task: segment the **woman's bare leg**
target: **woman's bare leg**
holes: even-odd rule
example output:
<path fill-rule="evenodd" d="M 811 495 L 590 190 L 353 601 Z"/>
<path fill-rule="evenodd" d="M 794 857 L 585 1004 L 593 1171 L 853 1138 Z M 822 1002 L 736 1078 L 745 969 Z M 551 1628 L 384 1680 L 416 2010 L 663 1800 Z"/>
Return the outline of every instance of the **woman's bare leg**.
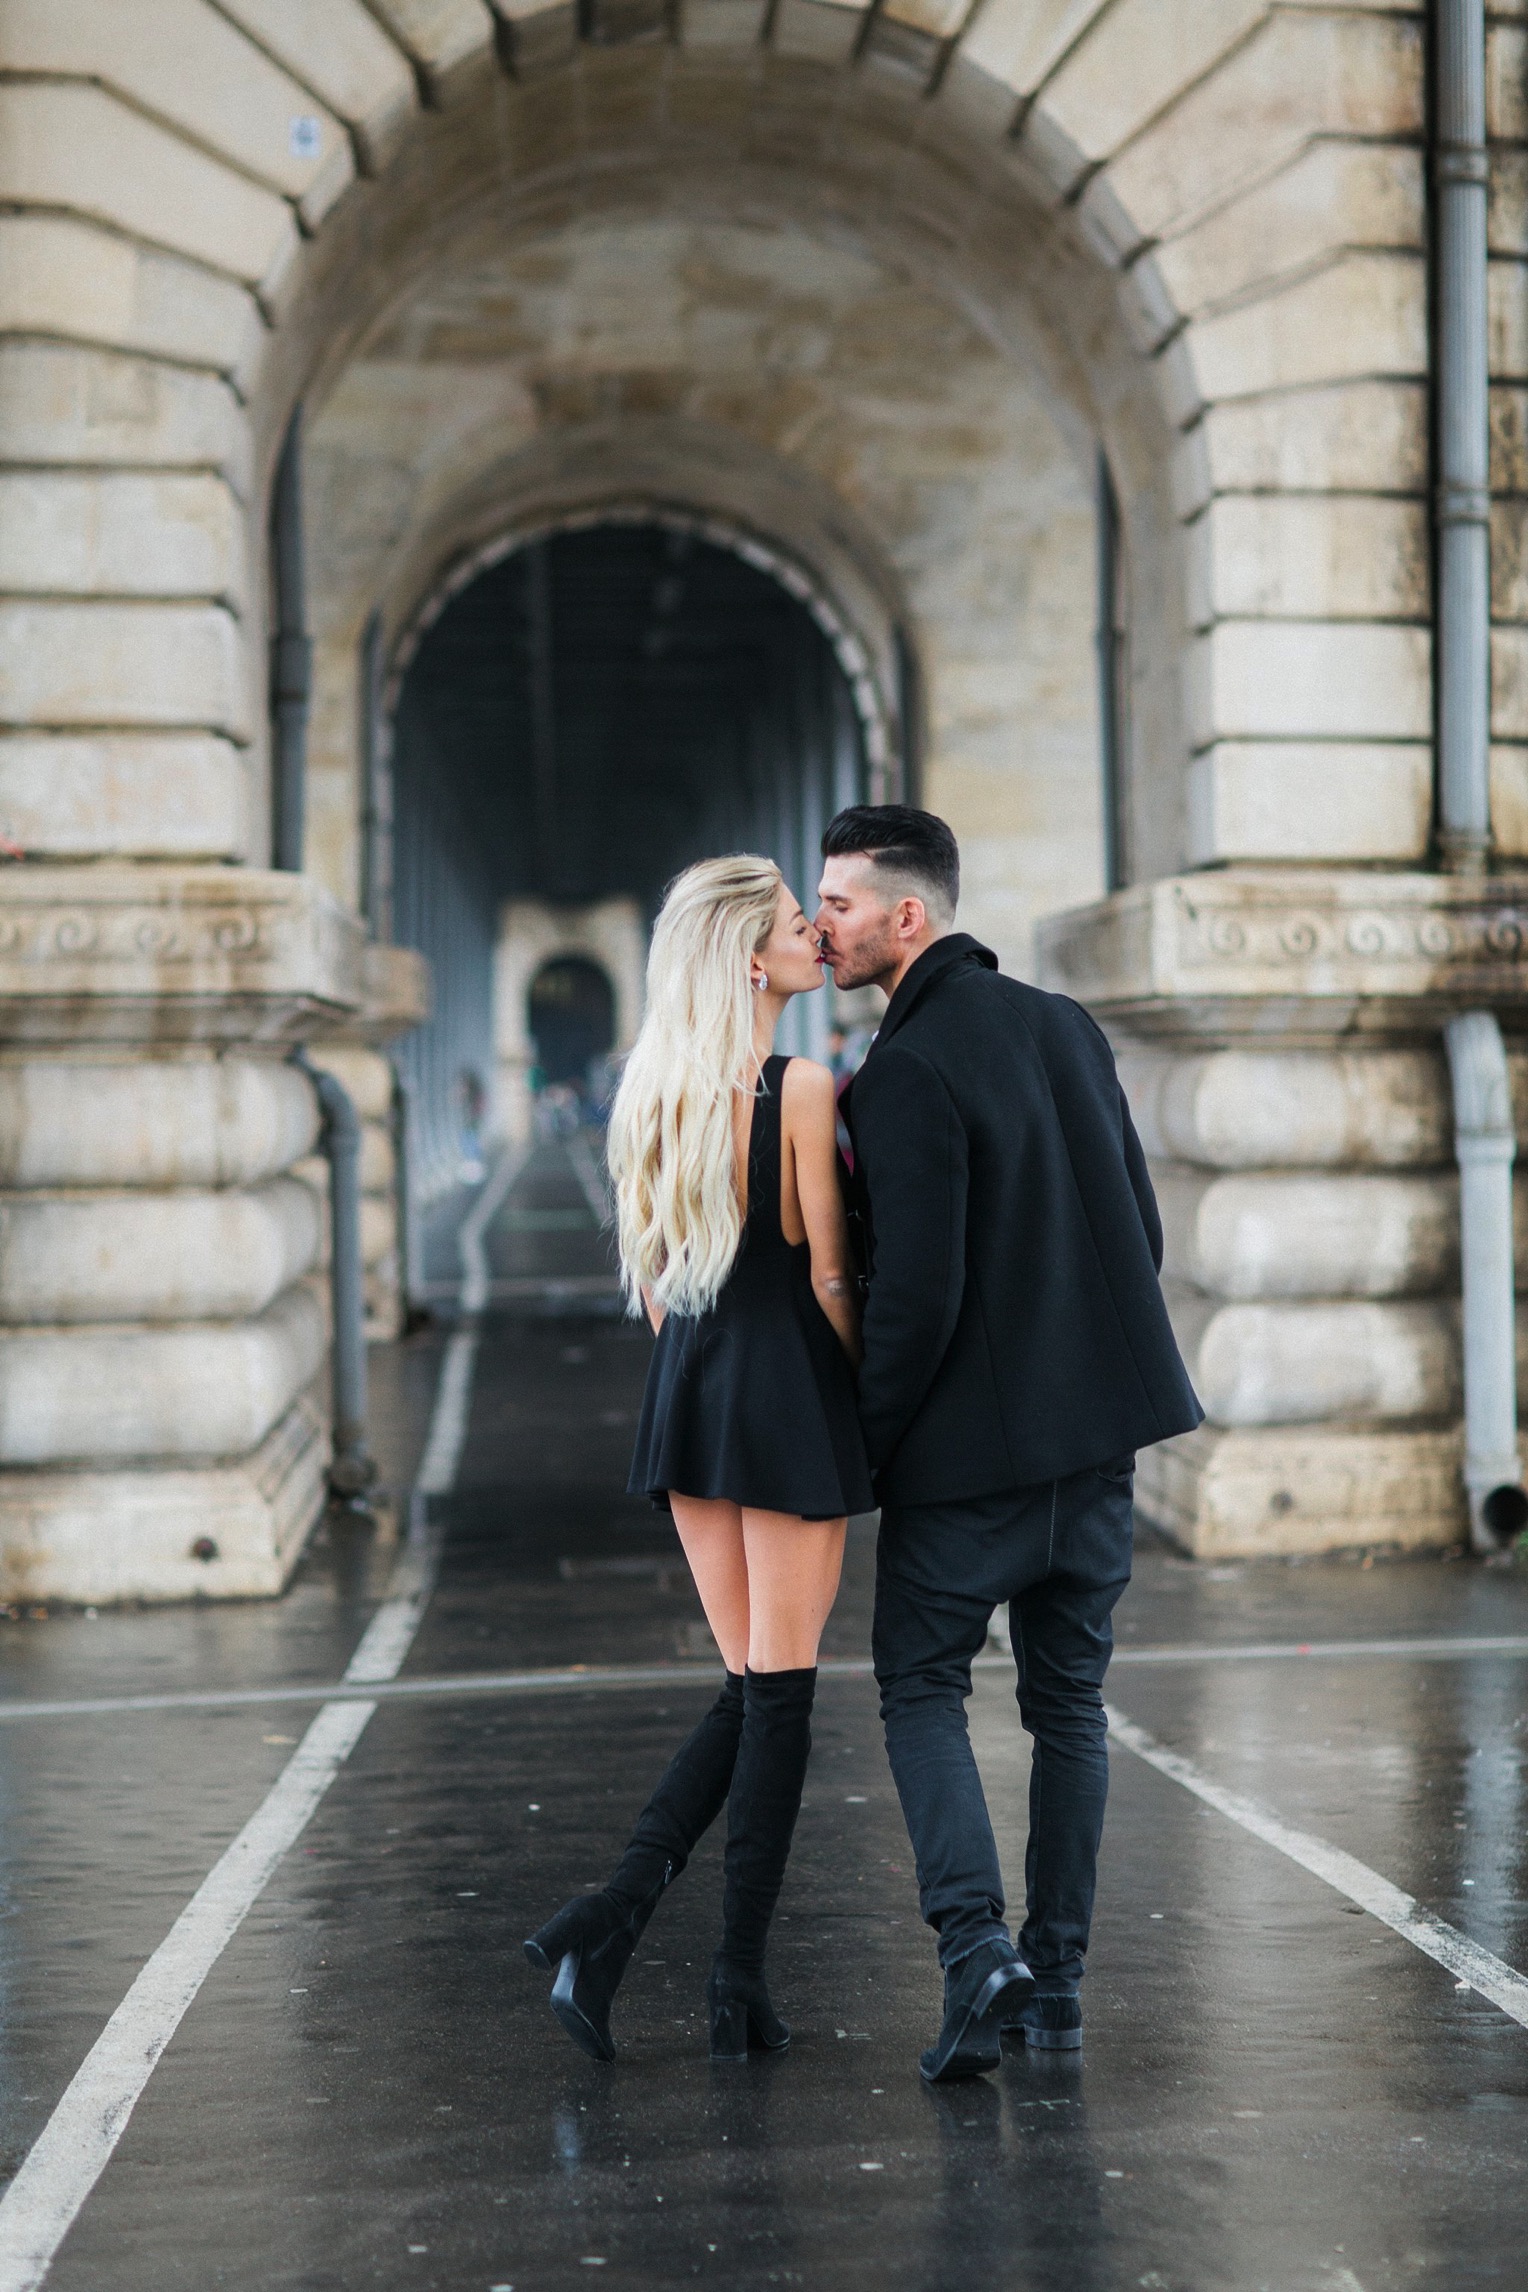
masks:
<path fill-rule="evenodd" d="M 839 1587 L 847 1524 L 845 1519 L 824 1522 L 670 1492 L 674 1521 L 711 1629 L 730 1672 L 808 1669 L 816 1663 L 819 1640 Z"/>
<path fill-rule="evenodd" d="M 710 1628 L 729 1672 L 741 1675 L 750 1659 L 750 1591 L 742 1511 L 731 1501 L 694 1498 L 670 1491 L 670 1500 L 675 1525 Z"/>
<path fill-rule="evenodd" d="M 804 1670 L 816 1666 L 819 1640 L 839 1589 L 847 1520 L 811 1521 L 786 1514 L 744 1507 L 740 1514 L 748 1603 L 747 1665 L 756 1673 Z"/>

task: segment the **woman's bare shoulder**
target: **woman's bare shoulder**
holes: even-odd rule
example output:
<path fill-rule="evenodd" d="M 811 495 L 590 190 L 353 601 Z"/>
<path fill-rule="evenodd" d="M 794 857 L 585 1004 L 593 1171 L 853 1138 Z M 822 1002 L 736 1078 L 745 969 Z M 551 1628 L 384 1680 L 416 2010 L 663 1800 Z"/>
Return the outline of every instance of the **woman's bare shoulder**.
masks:
<path fill-rule="evenodd" d="M 798 1116 L 808 1121 L 824 1118 L 832 1119 L 835 1106 L 835 1081 L 830 1069 L 821 1063 L 802 1056 L 792 1056 L 786 1066 L 782 1086 L 782 1111 L 791 1116 Z"/>

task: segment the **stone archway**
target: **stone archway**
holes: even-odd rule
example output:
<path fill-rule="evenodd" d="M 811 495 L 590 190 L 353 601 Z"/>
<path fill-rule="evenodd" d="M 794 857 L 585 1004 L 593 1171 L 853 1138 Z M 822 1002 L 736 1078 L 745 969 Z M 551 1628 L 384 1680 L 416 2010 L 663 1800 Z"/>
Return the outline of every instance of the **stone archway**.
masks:
<path fill-rule="evenodd" d="M 100 1063 L 132 1063 L 149 1098 L 199 1044 L 235 1066 L 356 1014 L 367 1000 L 357 930 L 326 898 L 356 891 L 356 640 L 372 607 L 393 637 L 447 565 L 512 513 L 595 505 L 597 461 L 645 451 L 670 477 L 635 492 L 737 517 L 786 546 L 797 508 L 882 563 L 923 681 L 928 790 L 972 849 L 972 920 L 1018 962 L 1046 911 L 1096 893 L 1096 762 L 1086 587 L 1095 456 L 1104 449 L 1120 506 L 1130 637 L 1124 776 L 1130 894 L 1043 934 L 1052 976 L 1158 1041 L 1285 1027 L 1319 1043 L 1348 1008 L 1424 1037 L 1448 998 L 1512 999 L 1520 974 L 1468 969 L 1490 932 L 1442 933 L 1463 955 L 1375 971 L 1368 941 L 1414 943 L 1386 910 L 1355 944 L 1340 917 L 1430 848 L 1423 52 L 1417 12 L 1240 0 L 995 0 L 957 21 L 921 1 L 693 0 L 681 13 L 338 0 L 320 16 L 248 0 L 168 0 L 142 19 L 63 5 L 7 19 L 0 379 L 9 467 L 0 501 L 0 829 L 30 863 L 4 876 L 11 1031 L 50 1083 L 34 1104 L 89 1103 Z M 338 454 L 319 510 L 364 499 L 373 518 L 319 574 L 310 879 L 267 877 L 265 499 L 278 446 L 299 398 Z M 1499 387 L 1494 778 L 1500 855 L 1528 853 L 1528 593 L 1520 463 L 1524 180 L 1508 26 L 1494 28 L 1493 373 Z M 234 1589 L 279 1579 L 316 1485 L 312 1431 L 297 1439 L 315 1327 L 295 1264 L 281 1296 L 249 1320 L 254 1449 L 212 1453 L 183 1409 L 185 1453 L 219 1475 L 249 1567 L 192 1567 L 166 1544 L 144 1587 Z M 0 1449 L 5 1517 L 45 1580 L 50 1519 L 114 1552 L 173 1491 L 141 1425 L 101 1454 L 138 1506 L 47 1444 Z M 1394 1483 L 1447 1471 L 1448 1376 L 1428 1388 L 1433 1430 L 1300 1433 L 1359 1487 L 1383 1437 Z M 136 1200 L 113 1166 L 81 1174 L 40 1115 L 26 1117 L 4 1177 L 18 1198 L 57 1175 Z M 1270 1418 L 1247 1504 L 1323 1481 Z M 87 1390 L 114 1308 L 47 1336 L 62 1384 Z M 1446 1357 L 1446 1294 L 1379 1311 Z M 1360 1515 L 1319 1493 L 1268 1533 L 1322 1536 Z M 861 320 L 881 296 L 915 351 L 895 373 Z M 770 513 L 727 492 L 739 458 L 780 480 Z M 1191 1537 L 1210 1464 L 1190 1457 L 1170 1509 Z M 1185 1242 L 1180 1273 L 1214 1321 L 1219 1293 Z M 31 1346 L 26 1299 L 5 1294 L 3 1347 Z M 670 482 L 688 441 L 707 470 L 698 498 Z M 782 247 L 831 290 L 796 298 Z M 748 336 L 749 310 L 769 306 L 771 359 Z M 365 440 L 408 434 L 409 470 Z M 637 308 L 662 240 L 664 294 Z M 1401 905 L 1443 897 L 1407 872 Z"/>

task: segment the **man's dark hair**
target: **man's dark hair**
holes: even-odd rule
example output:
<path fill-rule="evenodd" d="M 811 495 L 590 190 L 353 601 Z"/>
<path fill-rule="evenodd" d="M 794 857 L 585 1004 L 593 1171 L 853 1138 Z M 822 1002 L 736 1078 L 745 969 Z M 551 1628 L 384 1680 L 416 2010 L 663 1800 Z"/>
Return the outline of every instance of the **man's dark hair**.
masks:
<path fill-rule="evenodd" d="M 959 851 L 955 836 L 943 820 L 929 812 L 898 804 L 852 806 L 838 813 L 828 825 L 820 841 L 823 858 L 864 855 L 888 875 L 907 881 L 941 921 L 952 920 L 958 903 L 960 883 Z"/>

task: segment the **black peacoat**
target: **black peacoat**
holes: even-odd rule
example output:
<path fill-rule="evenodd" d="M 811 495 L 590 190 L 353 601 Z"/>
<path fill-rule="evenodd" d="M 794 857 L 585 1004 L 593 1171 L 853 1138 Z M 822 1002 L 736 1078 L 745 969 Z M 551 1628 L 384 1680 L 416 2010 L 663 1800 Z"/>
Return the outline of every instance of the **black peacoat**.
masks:
<path fill-rule="evenodd" d="M 1067 1477 L 1198 1425 L 1203 1415 L 1178 1352 L 1159 1285 L 1163 1235 L 1150 1180 L 1104 1033 L 1078 1003 L 999 974 L 995 956 L 966 933 L 941 938 L 910 967 L 842 1104 L 854 1149 L 853 1196 L 865 1228 L 868 1283 L 858 1401 L 879 1500 L 902 1505 L 960 1498 Z"/>

